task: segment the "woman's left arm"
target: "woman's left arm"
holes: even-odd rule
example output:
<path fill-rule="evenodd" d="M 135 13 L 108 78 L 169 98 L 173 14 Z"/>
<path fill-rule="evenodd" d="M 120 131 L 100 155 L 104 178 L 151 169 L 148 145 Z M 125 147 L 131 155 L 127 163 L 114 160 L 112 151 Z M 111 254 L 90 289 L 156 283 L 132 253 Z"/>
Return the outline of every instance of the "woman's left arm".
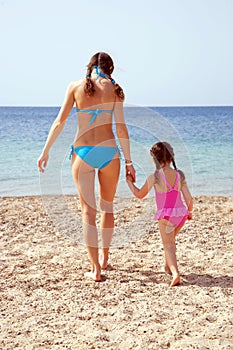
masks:
<path fill-rule="evenodd" d="M 44 170 L 48 162 L 49 154 L 50 149 L 62 131 L 69 114 L 74 104 L 75 99 L 74 98 L 74 90 L 75 86 L 73 82 L 69 84 L 69 85 L 66 92 L 64 101 L 58 115 L 54 121 L 50 129 L 45 145 L 37 163 L 40 172 L 44 172 Z"/>

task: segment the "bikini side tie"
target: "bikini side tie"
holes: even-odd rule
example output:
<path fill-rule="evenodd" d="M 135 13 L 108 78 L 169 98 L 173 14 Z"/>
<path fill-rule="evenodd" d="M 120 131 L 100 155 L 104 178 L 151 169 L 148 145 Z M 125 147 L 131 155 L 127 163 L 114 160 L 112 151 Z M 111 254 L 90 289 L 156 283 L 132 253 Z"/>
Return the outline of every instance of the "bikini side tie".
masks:
<path fill-rule="evenodd" d="M 74 147 L 72 144 L 70 147 L 69 158 L 69 160 L 71 160 L 73 152 L 74 152 Z"/>

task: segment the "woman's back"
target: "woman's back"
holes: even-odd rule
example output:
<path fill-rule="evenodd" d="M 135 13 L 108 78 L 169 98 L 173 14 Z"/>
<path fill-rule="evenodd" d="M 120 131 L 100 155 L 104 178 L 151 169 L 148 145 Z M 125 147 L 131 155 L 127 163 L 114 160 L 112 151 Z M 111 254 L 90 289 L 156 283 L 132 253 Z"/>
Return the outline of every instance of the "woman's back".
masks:
<path fill-rule="evenodd" d="M 78 115 L 78 132 L 75 141 L 75 145 L 94 145 L 105 142 L 110 146 L 115 145 L 114 135 L 112 129 L 112 120 L 114 105 L 117 100 L 114 87 L 110 80 L 99 76 L 93 72 L 90 78 L 94 87 L 94 94 L 90 96 L 85 92 L 86 79 L 82 79 L 74 83 L 76 86 L 74 91 L 75 103 Z"/>

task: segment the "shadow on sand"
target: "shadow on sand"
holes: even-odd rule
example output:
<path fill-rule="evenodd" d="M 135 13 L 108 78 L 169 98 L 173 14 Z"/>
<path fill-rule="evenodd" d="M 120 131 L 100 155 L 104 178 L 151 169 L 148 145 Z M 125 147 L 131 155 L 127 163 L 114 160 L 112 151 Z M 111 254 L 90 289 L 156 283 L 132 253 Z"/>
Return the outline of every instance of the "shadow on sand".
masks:
<path fill-rule="evenodd" d="M 185 275 L 181 275 L 183 283 L 183 285 L 196 285 L 202 287 L 214 287 L 229 288 L 233 288 L 233 277 L 229 276 L 219 276 L 215 277 L 208 274 L 198 274 L 192 273 Z"/>

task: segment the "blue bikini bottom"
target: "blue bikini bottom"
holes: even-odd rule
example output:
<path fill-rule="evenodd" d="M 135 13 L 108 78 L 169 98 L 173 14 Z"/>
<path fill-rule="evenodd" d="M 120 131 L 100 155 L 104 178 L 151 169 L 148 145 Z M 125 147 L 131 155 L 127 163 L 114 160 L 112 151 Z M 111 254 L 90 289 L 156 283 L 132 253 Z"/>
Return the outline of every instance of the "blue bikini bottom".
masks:
<path fill-rule="evenodd" d="M 72 144 L 69 158 L 70 160 L 74 151 L 83 161 L 84 161 L 89 165 L 93 167 L 93 168 L 102 169 L 108 165 L 114 157 L 117 152 L 119 151 L 117 147 L 95 146 L 82 146 L 74 148 Z"/>

